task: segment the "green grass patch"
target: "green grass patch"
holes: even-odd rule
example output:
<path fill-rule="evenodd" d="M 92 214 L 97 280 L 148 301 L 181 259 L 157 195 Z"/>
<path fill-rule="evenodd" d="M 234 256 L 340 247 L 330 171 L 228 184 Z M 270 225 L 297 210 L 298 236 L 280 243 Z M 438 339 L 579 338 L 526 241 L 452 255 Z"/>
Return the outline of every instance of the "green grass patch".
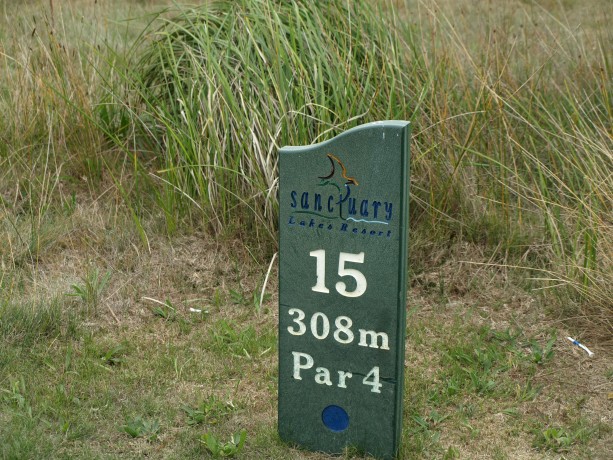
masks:
<path fill-rule="evenodd" d="M 72 313 L 64 310 L 60 299 L 55 298 L 45 302 L 24 302 L 4 301 L 0 302 L 0 339 L 5 346 L 27 348 L 41 342 L 52 341 L 58 339 L 69 340 L 77 337 L 79 328 L 76 316 Z"/>

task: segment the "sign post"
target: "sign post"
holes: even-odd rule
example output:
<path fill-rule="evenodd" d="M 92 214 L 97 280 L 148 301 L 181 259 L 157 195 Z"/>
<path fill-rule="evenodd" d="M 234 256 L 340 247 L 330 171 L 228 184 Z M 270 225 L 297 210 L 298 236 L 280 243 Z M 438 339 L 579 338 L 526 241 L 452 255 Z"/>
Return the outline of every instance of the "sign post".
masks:
<path fill-rule="evenodd" d="M 279 377 L 278 425 L 281 438 L 311 450 L 338 453 L 350 445 L 378 458 L 394 459 L 401 437 L 403 396 L 409 180 L 409 123 L 404 121 L 383 121 L 357 126 L 326 142 L 304 147 L 283 147 L 280 152 L 280 248 Z"/>

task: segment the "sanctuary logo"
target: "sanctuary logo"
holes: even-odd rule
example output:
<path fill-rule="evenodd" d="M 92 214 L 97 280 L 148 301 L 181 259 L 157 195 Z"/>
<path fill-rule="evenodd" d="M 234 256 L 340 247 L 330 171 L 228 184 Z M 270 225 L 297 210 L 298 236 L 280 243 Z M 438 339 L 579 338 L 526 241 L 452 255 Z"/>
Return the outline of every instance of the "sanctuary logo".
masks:
<path fill-rule="evenodd" d="M 391 237 L 391 230 L 385 230 L 383 226 L 389 226 L 394 216 L 392 202 L 359 195 L 359 179 L 349 174 L 348 169 L 340 158 L 329 152 L 326 156 L 330 164 L 330 170 L 326 175 L 317 176 L 318 181 L 314 184 L 313 190 L 291 190 L 289 196 L 289 204 L 292 209 L 288 225 L 296 225 L 309 228 L 332 230 L 379 237 Z M 341 221 L 340 226 L 334 221 Z"/>

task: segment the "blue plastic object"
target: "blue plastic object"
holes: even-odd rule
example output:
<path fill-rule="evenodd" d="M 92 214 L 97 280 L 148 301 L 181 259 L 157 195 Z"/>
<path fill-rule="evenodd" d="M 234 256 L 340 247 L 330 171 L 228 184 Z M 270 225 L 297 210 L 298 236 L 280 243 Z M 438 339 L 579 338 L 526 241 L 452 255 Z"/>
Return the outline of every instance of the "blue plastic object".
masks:
<path fill-rule="evenodd" d="M 342 408 L 338 406 L 334 405 L 330 405 L 323 410 L 322 415 L 322 420 L 325 426 L 329 429 L 334 432 L 343 432 L 348 428 L 349 424 L 349 417 L 346 411 Z"/>

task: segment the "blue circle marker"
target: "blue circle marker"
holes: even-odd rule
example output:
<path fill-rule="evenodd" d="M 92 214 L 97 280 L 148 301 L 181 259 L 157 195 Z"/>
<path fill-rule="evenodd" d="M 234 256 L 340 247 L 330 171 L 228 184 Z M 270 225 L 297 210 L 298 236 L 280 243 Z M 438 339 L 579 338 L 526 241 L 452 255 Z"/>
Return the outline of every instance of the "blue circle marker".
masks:
<path fill-rule="evenodd" d="M 342 408 L 338 406 L 334 405 L 330 405 L 322 411 L 322 420 L 325 426 L 329 429 L 334 432 L 340 432 L 344 431 L 348 428 L 349 424 L 349 417 L 346 411 Z"/>

